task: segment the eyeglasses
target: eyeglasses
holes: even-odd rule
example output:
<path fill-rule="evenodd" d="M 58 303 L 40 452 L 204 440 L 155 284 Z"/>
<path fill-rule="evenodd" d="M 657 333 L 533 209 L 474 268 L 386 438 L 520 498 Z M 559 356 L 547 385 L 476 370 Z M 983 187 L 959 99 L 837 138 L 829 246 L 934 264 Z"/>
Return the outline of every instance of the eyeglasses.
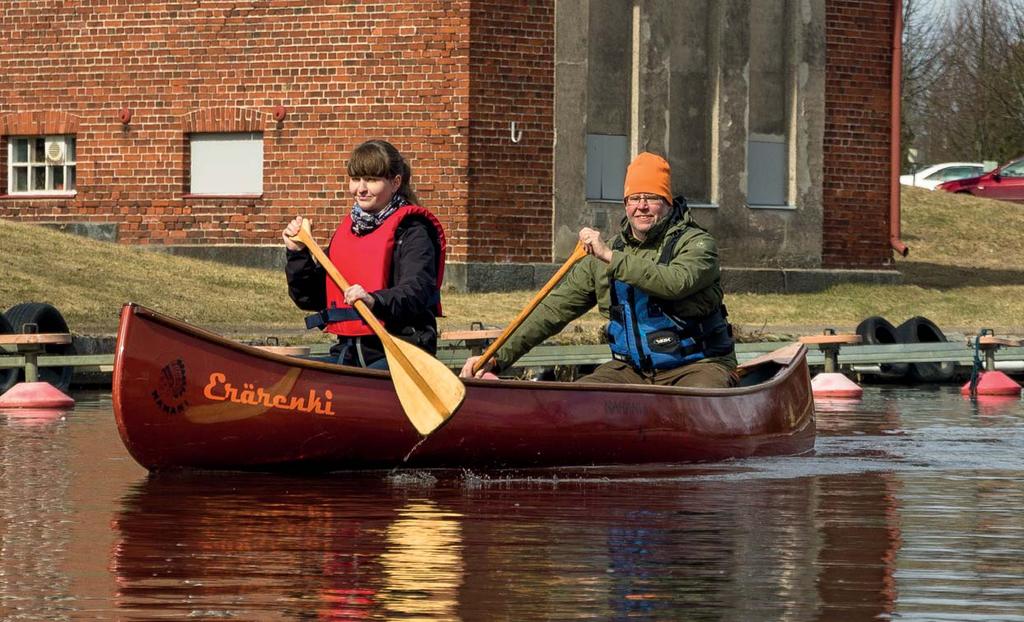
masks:
<path fill-rule="evenodd" d="M 638 194 L 628 196 L 626 199 L 627 204 L 632 207 L 639 207 L 641 203 L 645 203 L 650 206 L 664 200 L 661 196 L 653 194 Z"/>

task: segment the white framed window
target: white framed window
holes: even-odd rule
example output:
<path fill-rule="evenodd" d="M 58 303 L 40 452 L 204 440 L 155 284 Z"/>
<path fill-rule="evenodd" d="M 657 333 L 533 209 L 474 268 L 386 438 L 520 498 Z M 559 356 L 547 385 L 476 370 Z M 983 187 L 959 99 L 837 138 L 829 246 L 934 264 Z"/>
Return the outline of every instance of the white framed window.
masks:
<path fill-rule="evenodd" d="M 8 194 L 31 195 L 75 194 L 76 186 L 76 137 L 71 135 L 48 135 L 44 136 L 8 136 Z"/>
<path fill-rule="evenodd" d="M 262 133 L 237 132 L 233 133 L 189 133 L 190 153 L 190 194 L 195 195 L 231 195 L 236 196 L 263 195 L 263 137 Z"/>

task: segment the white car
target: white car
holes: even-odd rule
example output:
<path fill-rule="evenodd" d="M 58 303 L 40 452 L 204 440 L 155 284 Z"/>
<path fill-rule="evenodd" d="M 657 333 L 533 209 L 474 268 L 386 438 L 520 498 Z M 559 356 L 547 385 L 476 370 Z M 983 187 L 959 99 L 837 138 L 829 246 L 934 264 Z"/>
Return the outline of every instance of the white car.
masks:
<path fill-rule="evenodd" d="M 920 187 L 933 190 L 940 184 L 949 181 L 982 175 L 985 171 L 985 165 L 981 163 L 955 162 L 928 165 L 918 170 L 913 174 L 900 175 L 900 183 L 904 185 Z"/>

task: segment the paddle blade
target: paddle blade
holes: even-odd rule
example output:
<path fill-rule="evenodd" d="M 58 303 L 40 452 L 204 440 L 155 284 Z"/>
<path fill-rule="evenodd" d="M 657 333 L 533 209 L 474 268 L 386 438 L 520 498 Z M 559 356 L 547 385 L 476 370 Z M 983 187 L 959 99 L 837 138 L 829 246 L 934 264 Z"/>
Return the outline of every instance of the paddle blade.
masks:
<path fill-rule="evenodd" d="M 398 339 L 392 339 L 393 348 L 400 350 L 402 356 L 397 356 L 390 347 L 385 349 L 393 384 L 406 415 L 420 434 L 426 436 L 443 424 L 460 406 L 465 396 L 465 387 L 461 380 L 443 363 L 418 347 Z"/>

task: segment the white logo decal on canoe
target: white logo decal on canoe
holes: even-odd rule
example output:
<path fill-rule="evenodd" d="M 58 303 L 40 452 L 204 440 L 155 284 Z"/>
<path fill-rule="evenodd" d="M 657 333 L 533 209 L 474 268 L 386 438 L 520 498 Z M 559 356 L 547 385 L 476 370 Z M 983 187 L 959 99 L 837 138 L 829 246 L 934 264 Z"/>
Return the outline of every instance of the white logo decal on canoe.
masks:
<path fill-rule="evenodd" d="M 212 401 L 226 401 L 238 404 L 255 406 L 260 405 L 270 408 L 329 415 L 335 415 L 332 406 L 333 392 L 329 389 L 324 391 L 322 398 L 315 389 L 310 389 L 308 396 L 296 397 L 280 393 L 249 383 L 243 383 L 241 390 L 237 387 L 226 381 L 226 374 L 215 372 L 210 375 L 209 383 L 204 387 L 203 395 Z"/>

